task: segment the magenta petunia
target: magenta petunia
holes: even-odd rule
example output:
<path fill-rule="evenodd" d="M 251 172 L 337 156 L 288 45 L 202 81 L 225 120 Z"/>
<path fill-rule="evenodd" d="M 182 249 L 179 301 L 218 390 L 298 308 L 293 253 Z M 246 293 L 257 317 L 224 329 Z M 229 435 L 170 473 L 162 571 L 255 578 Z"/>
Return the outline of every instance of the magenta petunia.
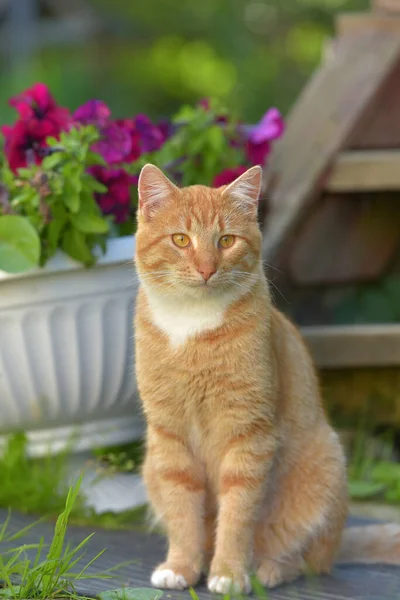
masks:
<path fill-rule="evenodd" d="M 75 111 L 73 116 L 74 120 L 82 124 L 87 125 L 91 124 L 100 127 L 106 126 L 111 115 L 111 112 L 108 106 L 103 102 L 99 100 L 90 100 L 81 106 Z"/>
<path fill-rule="evenodd" d="M 252 165 L 264 165 L 267 157 L 271 149 L 271 142 L 281 137 L 284 131 L 284 122 L 280 113 L 277 108 L 272 108 L 267 111 L 258 124 L 247 129 L 246 155 Z"/>
<path fill-rule="evenodd" d="M 115 123 L 112 122 L 100 129 L 101 139 L 94 144 L 92 148 L 93 151 L 99 153 L 106 161 L 109 165 L 127 161 L 132 149 L 132 142 L 131 137 L 126 130 Z"/>
<path fill-rule="evenodd" d="M 31 137 L 40 143 L 46 138 L 50 136 L 58 137 L 61 131 L 66 129 L 70 126 L 71 120 L 70 115 L 68 110 L 57 105 L 53 97 L 45 84 L 38 83 L 33 86 L 22 93 L 12 98 L 9 103 L 15 108 L 18 113 L 21 120 L 25 123 L 25 129 Z"/>
<path fill-rule="evenodd" d="M 258 124 L 252 128 L 249 134 L 249 140 L 256 144 L 277 139 L 282 136 L 284 129 L 284 123 L 281 114 L 277 108 L 270 108 L 264 115 Z"/>
<path fill-rule="evenodd" d="M 117 125 L 125 131 L 129 135 L 130 139 L 130 151 L 127 155 L 124 160 L 128 163 L 133 162 L 139 158 L 142 152 L 140 141 L 140 135 L 135 126 L 134 119 L 122 119 L 116 121 Z"/>
<path fill-rule="evenodd" d="M 104 214 L 113 214 L 116 222 L 121 223 L 127 220 L 130 214 L 131 202 L 131 186 L 137 184 L 138 178 L 130 175 L 123 169 L 110 169 L 100 166 L 95 166 L 90 169 L 91 174 L 100 182 L 107 187 L 107 193 L 96 193 L 96 199 L 101 209 Z"/>
<path fill-rule="evenodd" d="M 122 162 L 127 161 L 131 151 L 132 143 L 130 134 L 126 129 L 117 122 L 110 120 L 111 112 L 108 106 L 104 102 L 97 100 L 90 100 L 76 110 L 73 116 L 75 121 L 84 125 L 93 125 L 98 128 L 101 139 L 93 145 L 92 150 L 100 154 L 108 164 L 116 164 Z"/>
<path fill-rule="evenodd" d="M 45 139 L 35 138 L 31 135 L 29 129 L 24 121 L 19 120 L 12 126 L 4 126 L 0 128 L 5 140 L 4 150 L 7 161 L 11 169 L 15 172 L 22 167 L 26 167 L 29 161 L 40 165 L 42 158 L 41 150 L 46 147 Z"/>
<path fill-rule="evenodd" d="M 245 147 L 246 155 L 251 165 L 258 165 L 262 166 L 264 165 L 269 154 L 271 149 L 271 144 L 267 141 L 260 143 L 256 144 L 248 141 Z"/>
<path fill-rule="evenodd" d="M 176 125 L 173 124 L 171 120 L 167 119 L 161 119 L 158 123 L 158 128 L 161 134 L 163 141 L 163 143 L 167 140 L 175 133 L 176 129 Z"/>
<path fill-rule="evenodd" d="M 227 185 L 231 183 L 235 180 L 241 175 L 247 171 L 247 167 L 243 166 L 238 166 L 234 168 L 229 168 L 216 175 L 213 181 L 213 187 L 220 187 L 224 185 Z"/>
<path fill-rule="evenodd" d="M 140 145 L 142 152 L 146 153 L 155 151 L 161 148 L 164 142 L 164 137 L 159 127 L 153 123 L 147 115 L 143 114 L 138 114 L 133 120 L 135 128 L 140 137 Z"/>

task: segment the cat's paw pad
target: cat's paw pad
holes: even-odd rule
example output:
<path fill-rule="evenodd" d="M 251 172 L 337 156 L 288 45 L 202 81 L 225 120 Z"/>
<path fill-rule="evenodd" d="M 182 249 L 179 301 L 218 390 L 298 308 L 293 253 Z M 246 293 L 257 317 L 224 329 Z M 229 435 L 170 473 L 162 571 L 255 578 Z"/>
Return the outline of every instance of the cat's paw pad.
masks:
<path fill-rule="evenodd" d="M 245 575 L 239 579 L 232 578 L 227 576 L 221 576 L 215 575 L 209 577 L 208 584 L 208 588 L 210 592 L 224 594 L 234 593 L 237 594 L 243 592 L 248 594 L 251 590 L 251 586 L 249 576 Z"/>
<path fill-rule="evenodd" d="M 160 588 L 171 589 L 175 589 L 182 590 L 188 587 L 186 580 L 183 575 L 175 572 L 171 569 L 161 568 L 154 571 L 151 577 L 151 584 L 155 587 Z"/>

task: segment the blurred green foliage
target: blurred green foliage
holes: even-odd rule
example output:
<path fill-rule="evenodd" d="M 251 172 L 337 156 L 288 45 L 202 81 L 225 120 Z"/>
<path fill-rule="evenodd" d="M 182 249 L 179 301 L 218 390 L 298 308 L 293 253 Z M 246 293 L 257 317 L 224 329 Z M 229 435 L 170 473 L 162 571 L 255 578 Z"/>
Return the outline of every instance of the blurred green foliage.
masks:
<path fill-rule="evenodd" d="M 332 34 L 335 14 L 342 11 L 367 9 L 369 0 L 153 0 L 149 1 L 107 0 L 82 0 L 82 4 L 90 5 L 99 24 L 96 34 L 83 42 L 44 47 L 23 64 L 10 66 L 4 60 L 0 73 L 0 122 L 13 120 L 12 111 L 6 107 L 7 98 L 40 79 L 48 84 L 60 102 L 72 109 L 90 98 L 101 98 L 109 104 L 116 116 L 126 116 L 139 112 L 146 112 L 152 117 L 166 116 L 174 113 L 183 102 L 192 103 L 202 97 L 210 95 L 221 98 L 227 106 L 249 122 L 256 122 L 269 105 L 278 106 L 285 114 L 319 60 L 324 41 Z M 75 0 L 71 5 L 76 6 L 80 0 Z"/>

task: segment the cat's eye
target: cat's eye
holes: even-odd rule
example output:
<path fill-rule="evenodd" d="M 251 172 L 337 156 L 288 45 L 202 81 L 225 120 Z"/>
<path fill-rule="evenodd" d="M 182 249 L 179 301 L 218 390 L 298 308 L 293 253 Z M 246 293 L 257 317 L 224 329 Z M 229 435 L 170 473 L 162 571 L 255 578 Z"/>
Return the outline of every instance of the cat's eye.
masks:
<path fill-rule="evenodd" d="M 186 248 L 190 243 L 190 239 L 186 234 L 182 234 L 180 233 L 178 234 L 174 234 L 172 237 L 173 243 L 177 246 L 181 248 Z"/>
<path fill-rule="evenodd" d="M 231 235 L 224 235 L 226 236 L 222 236 L 219 241 L 219 246 L 222 248 L 228 248 L 232 246 L 235 240 L 235 236 Z"/>

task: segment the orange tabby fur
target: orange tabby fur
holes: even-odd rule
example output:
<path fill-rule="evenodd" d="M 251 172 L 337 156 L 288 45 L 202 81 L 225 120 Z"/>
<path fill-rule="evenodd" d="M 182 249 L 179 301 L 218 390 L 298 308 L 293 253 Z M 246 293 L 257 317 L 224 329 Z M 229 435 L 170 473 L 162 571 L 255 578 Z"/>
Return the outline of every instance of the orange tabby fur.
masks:
<path fill-rule="evenodd" d="M 329 573 L 338 551 L 347 514 L 345 459 L 337 436 L 328 423 L 323 409 L 313 363 L 296 328 L 273 307 L 260 256 L 261 236 L 257 222 L 257 206 L 262 169 L 254 167 L 229 186 L 215 189 L 200 186 L 178 189 L 154 166 L 145 165 L 140 178 L 136 264 L 141 282 L 135 321 L 137 380 L 147 422 L 147 449 L 143 472 L 152 507 L 165 526 L 170 546 L 165 563 L 156 568 L 151 582 L 158 587 L 181 588 L 196 584 L 204 570 L 208 570 L 208 587 L 213 592 L 250 591 L 249 573 L 255 569 L 261 582 L 269 588 L 293 579 L 309 568 L 316 573 Z M 382 544 L 382 530 L 371 528 L 369 545 L 356 560 L 373 558 L 376 539 Z M 362 546 L 363 534 L 356 530 L 356 536 L 347 535 L 347 548 L 353 544 L 352 559 Z M 178 232 L 188 235 L 191 241 L 187 248 L 176 247 L 171 237 Z M 390 555 L 390 548 L 397 542 L 398 530 L 389 530 L 383 554 Z M 232 248 L 218 248 L 218 239 L 227 233 L 236 236 Z M 215 273 L 206 281 L 201 273 Z"/>

